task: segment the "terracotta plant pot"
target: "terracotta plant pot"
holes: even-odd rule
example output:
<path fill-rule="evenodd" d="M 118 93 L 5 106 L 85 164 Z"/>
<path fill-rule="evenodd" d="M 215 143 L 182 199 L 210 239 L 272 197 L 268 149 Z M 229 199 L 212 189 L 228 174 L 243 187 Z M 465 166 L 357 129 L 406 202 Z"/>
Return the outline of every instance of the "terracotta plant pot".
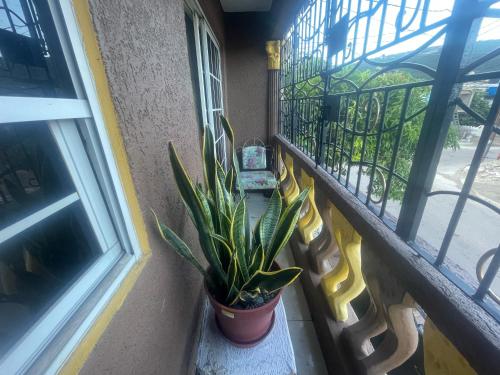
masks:
<path fill-rule="evenodd" d="M 215 313 L 216 324 L 224 336 L 234 345 L 240 347 L 251 347 L 256 345 L 270 333 L 273 327 L 275 317 L 274 310 L 280 299 L 282 291 L 281 289 L 276 296 L 265 304 L 255 309 L 238 309 L 229 307 L 222 304 L 215 299 L 208 290 L 205 283 L 205 289 Z"/>

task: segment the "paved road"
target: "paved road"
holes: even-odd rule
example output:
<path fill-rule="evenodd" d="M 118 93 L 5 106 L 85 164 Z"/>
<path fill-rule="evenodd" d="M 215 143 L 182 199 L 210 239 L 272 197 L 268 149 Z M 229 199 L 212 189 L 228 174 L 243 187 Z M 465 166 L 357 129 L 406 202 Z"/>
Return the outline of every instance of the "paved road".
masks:
<path fill-rule="evenodd" d="M 480 204 L 470 201 L 466 205 L 449 249 L 446 264 L 461 274 L 470 283 L 477 285 L 477 279 L 475 275 L 475 267 L 480 256 L 486 251 L 499 245 L 500 241 L 500 215 Z M 475 150 L 474 145 L 463 145 L 457 150 L 445 150 L 442 155 L 432 190 L 445 190 L 460 191 Z M 418 235 L 439 250 L 451 216 L 457 200 L 456 196 L 437 195 L 429 198 Z M 483 162 L 473 187 L 473 194 L 477 195 L 500 208 L 500 160 L 496 159 L 500 151 L 500 147 L 492 147 L 487 157 Z M 493 291 L 500 296 L 500 276 L 498 273 L 493 284 Z M 399 204 L 391 201 L 388 205 L 388 210 L 395 213 L 399 211 Z"/>

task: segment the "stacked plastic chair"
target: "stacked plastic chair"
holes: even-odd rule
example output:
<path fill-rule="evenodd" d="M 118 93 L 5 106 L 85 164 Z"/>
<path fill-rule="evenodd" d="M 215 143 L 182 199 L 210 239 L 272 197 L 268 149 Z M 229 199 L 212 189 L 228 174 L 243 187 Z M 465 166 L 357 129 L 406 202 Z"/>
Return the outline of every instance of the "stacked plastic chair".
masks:
<path fill-rule="evenodd" d="M 363 274 L 370 297 L 370 305 L 367 311 L 358 322 L 346 328 L 344 334 L 355 355 L 360 361 L 366 370 L 362 373 L 369 375 L 384 374 L 399 366 L 408 360 L 418 347 L 419 337 L 414 318 L 415 302 L 391 271 L 390 267 L 382 261 L 374 249 L 365 248 L 363 252 L 362 263 Z M 370 339 L 384 333 L 383 339 L 373 352 L 367 354 L 363 349 Z"/>
<path fill-rule="evenodd" d="M 360 235 L 333 203 L 323 196 L 316 197 L 314 179 L 301 169 L 300 188 L 294 176 L 293 160 L 291 156 L 285 153 L 285 160 L 282 159 L 281 151 L 278 147 L 278 163 L 280 171 L 280 182 L 287 205 L 305 188 L 309 188 L 309 193 L 302 210 L 298 225 L 298 230 L 303 242 L 307 247 L 312 270 L 321 277 L 321 287 L 334 318 L 341 322 L 348 321 L 349 304 L 366 289 L 370 297 L 370 307 L 357 323 L 344 327 L 344 334 L 346 341 L 364 369 L 363 373 L 370 375 L 386 373 L 404 363 L 415 351 L 418 345 L 418 335 L 413 316 L 416 304 L 414 300 L 391 274 L 391 272 L 371 248 L 364 249 L 362 257 L 361 248 L 362 240 Z M 428 334 L 424 339 L 432 350 L 426 350 L 426 373 L 440 373 L 432 370 L 449 366 L 447 362 L 430 352 L 442 341 L 435 332 L 427 327 Z M 368 350 L 370 338 L 384 333 L 383 341 L 374 349 Z M 327 259 L 336 257 L 337 262 L 333 269 Z M 319 210 L 315 199 L 319 199 Z"/>
<path fill-rule="evenodd" d="M 312 240 L 318 236 L 321 230 L 323 223 L 315 201 L 315 194 L 314 179 L 310 177 L 302 168 L 301 172 L 300 185 L 301 190 L 309 187 L 309 193 L 304 205 L 304 215 L 298 220 L 298 228 L 303 242 L 308 245 Z"/>
<path fill-rule="evenodd" d="M 286 167 L 282 157 L 281 148 L 278 144 L 277 158 L 279 174 L 279 182 L 281 187 L 283 188 L 288 175 Z"/>
<path fill-rule="evenodd" d="M 326 197 L 320 194 L 315 194 L 315 199 L 318 203 L 322 224 L 320 232 L 309 244 L 308 249 L 308 253 L 310 261 L 311 270 L 317 274 L 322 275 L 331 270 L 331 264 L 327 261 L 338 258 L 339 251 L 338 246 L 331 231 L 331 220 L 330 206 Z"/>
<path fill-rule="evenodd" d="M 346 321 L 348 317 L 348 304 L 362 292 L 365 288 L 365 284 L 361 270 L 361 238 L 359 234 L 334 205 L 330 203 L 331 220 L 332 230 L 339 249 L 339 261 L 332 271 L 325 274 L 320 282 L 334 316 L 339 321 Z"/>
<path fill-rule="evenodd" d="M 286 153 L 285 156 L 285 161 L 283 161 L 281 152 L 281 148 L 278 148 L 278 159 L 280 174 L 280 184 L 286 205 L 290 204 L 300 193 L 299 187 L 296 180 L 294 175 L 293 158 Z"/>

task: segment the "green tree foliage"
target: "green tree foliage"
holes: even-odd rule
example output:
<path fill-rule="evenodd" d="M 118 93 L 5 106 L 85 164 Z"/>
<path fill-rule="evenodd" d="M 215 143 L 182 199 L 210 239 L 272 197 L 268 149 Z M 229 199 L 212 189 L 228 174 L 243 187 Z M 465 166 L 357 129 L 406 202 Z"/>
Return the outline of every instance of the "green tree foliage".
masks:
<path fill-rule="evenodd" d="M 490 109 L 490 104 L 487 98 L 486 93 L 481 91 L 478 91 L 474 93 L 471 101 L 470 108 L 484 118 L 486 118 Z M 462 126 L 478 126 L 483 125 L 475 119 L 466 113 L 462 112 L 463 113 L 459 113 L 459 124 Z"/>
<path fill-rule="evenodd" d="M 395 175 L 392 179 L 389 195 L 389 199 L 402 200 L 407 184 L 403 181 L 408 179 L 432 86 L 427 85 L 417 86 L 411 89 L 406 110 L 403 109 L 406 90 L 396 88 L 389 91 L 385 107 L 385 94 L 382 88 L 425 80 L 423 76 L 406 70 L 396 70 L 377 75 L 377 70 L 369 69 L 357 69 L 344 80 L 332 79 L 329 89 L 329 94 L 341 95 L 338 122 L 329 122 L 325 130 L 327 146 L 324 155 L 328 156 L 325 161 L 336 172 L 340 171 L 342 177 L 347 177 L 349 160 L 351 164 L 350 183 L 355 184 L 357 177 L 355 173 L 361 162 L 363 174 L 370 175 L 375 157 L 377 167 L 373 184 L 374 200 L 382 196 L 385 183 L 388 179 L 393 153 L 397 150 L 394 167 Z M 297 121 L 296 144 L 309 155 L 315 155 L 316 151 L 319 121 L 309 122 L 309 126 L 301 126 L 301 121 Z M 303 98 L 321 98 L 323 94 L 323 81 L 317 76 L 297 84 L 295 88 L 295 96 L 304 102 Z M 296 105 L 296 110 L 301 120 L 305 119 L 319 118 L 322 101 L 313 99 L 310 105 Z M 446 148 L 457 148 L 459 138 L 457 126 L 451 126 L 445 145 Z M 345 76 L 352 67 L 347 67 L 334 75 L 338 77 Z M 371 94 L 365 91 L 357 97 L 356 91 L 360 89 L 374 89 Z M 289 99 L 292 94 L 292 88 L 288 87 L 283 93 Z M 403 122 L 399 145 L 397 148 L 398 130 Z M 378 135 L 381 131 L 380 144 L 377 149 Z"/>

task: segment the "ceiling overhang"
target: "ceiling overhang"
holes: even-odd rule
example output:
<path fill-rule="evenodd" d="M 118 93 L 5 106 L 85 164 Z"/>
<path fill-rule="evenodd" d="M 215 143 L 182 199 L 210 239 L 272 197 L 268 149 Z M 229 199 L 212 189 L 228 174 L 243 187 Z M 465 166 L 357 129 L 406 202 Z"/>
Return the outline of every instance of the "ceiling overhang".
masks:
<path fill-rule="evenodd" d="M 224 12 L 266 12 L 270 10 L 272 4 L 272 0 L 220 0 Z"/>

